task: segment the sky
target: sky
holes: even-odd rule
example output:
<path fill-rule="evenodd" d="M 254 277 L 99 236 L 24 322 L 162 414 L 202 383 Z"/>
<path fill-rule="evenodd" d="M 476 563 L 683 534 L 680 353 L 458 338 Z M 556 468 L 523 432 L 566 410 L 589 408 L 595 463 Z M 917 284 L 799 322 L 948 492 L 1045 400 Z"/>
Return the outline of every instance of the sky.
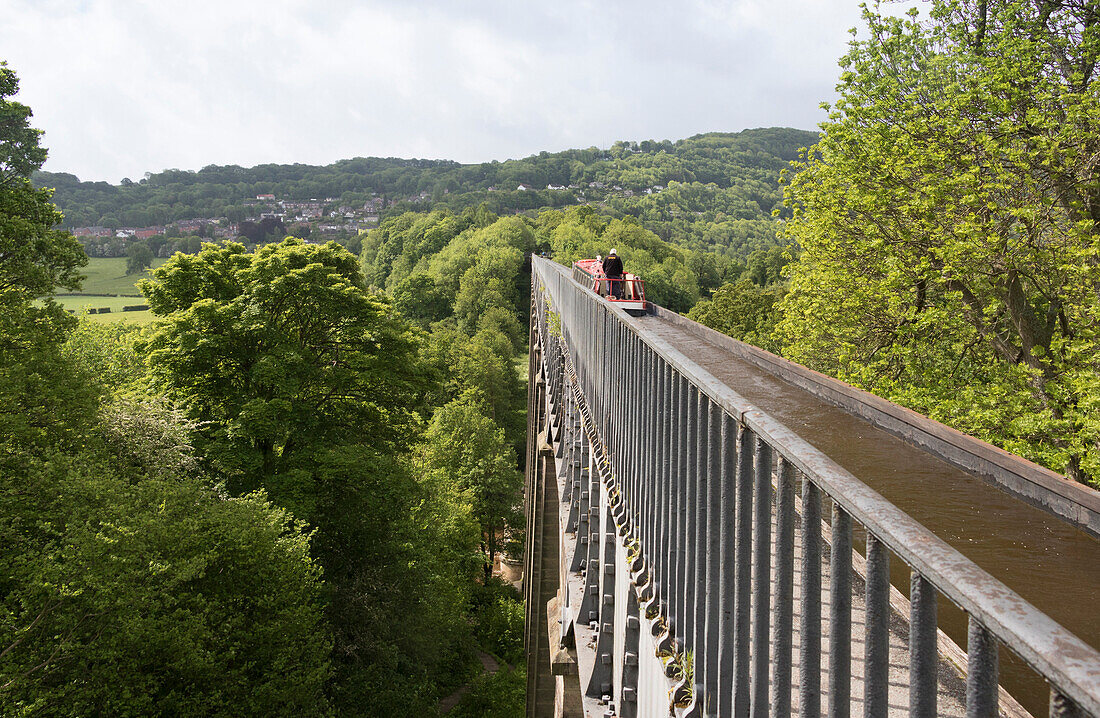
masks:
<path fill-rule="evenodd" d="M 819 103 L 831 100 L 851 27 L 863 26 L 855 0 L 539 0 L 186 0 L 0 0 L 0 56 L 21 79 L 17 100 L 30 106 L 50 154 L 44 169 L 112 183 L 169 168 L 196 170 L 210 164 L 327 163 L 355 156 L 414 157 L 474 163 L 591 146 L 606 147 L 617 140 L 679 139 L 703 132 L 777 126 L 813 129 L 826 117 Z M 890 7 L 901 12 L 916 1 Z"/>

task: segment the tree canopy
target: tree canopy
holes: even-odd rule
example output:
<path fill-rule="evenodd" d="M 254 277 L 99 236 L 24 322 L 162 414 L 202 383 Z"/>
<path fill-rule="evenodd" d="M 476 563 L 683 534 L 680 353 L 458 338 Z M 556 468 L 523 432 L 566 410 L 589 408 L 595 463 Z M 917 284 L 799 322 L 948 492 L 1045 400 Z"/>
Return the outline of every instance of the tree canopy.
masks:
<path fill-rule="evenodd" d="M 309 555 L 309 532 L 259 494 L 227 498 L 210 477 L 197 470 L 176 413 L 158 402 L 109 403 L 111 391 L 136 375 L 123 370 L 107 378 L 96 373 L 108 351 L 80 351 L 95 341 L 68 342 L 75 322 L 48 299 L 55 286 L 78 287 L 86 256 L 70 235 L 53 228 L 60 218 L 47 190 L 35 190 L 25 176 L 45 159 L 27 109 L 5 98 L 16 89 L 15 75 L 0 64 L 0 546 L 0 703 L 8 714 L 31 716 L 198 714 L 324 715 L 330 711 L 325 689 L 330 673 L 329 634 L 322 620 L 320 571 Z"/>
<path fill-rule="evenodd" d="M 5 185 L 17 179 L 27 179 L 33 171 L 38 170 L 46 160 L 46 149 L 40 146 L 41 130 L 31 127 L 29 121 L 32 113 L 29 107 L 9 99 L 18 93 L 19 82 L 15 72 L 8 67 L 6 62 L 0 62 L 0 185 Z"/>
<path fill-rule="evenodd" d="M 785 190 L 792 217 L 784 232 L 803 247 L 801 262 L 794 264 L 780 328 L 786 356 L 842 378 L 1084 481 L 1100 477 L 1099 343 L 1100 281 L 1096 235 L 1100 211 L 1100 83 L 1096 76 L 1100 39 L 1099 16 L 1090 4 L 1028 0 L 1010 3 L 981 0 L 936 0 L 927 23 L 864 12 L 871 38 L 855 41 L 843 62 L 839 97 L 817 146 L 805 154 Z"/>
<path fill-rule="evenodd" d="M 230 479 L 230 488 L 235 494 L 263 486 L 280 502 L 307 518 L 312 513 L 291 499 L 301 491 L 294 476 L 315 461 L 317 449 L 366 437 L 377 449 L 399 449 L 407 445 L 425 392 L 426 377 L 418 371 L 416 342 L 382 299 L 366 290 L 357 259 L 336 243 L 319 246 L 291 238 L 249 253 L 239 243 L 207 244 L 198 255 L 177 255 L 141 284 L 152 311 L 168 318 L 149 338 L 147 348 L 153 384 L 184 405 L 203 426 L 203 453 Z"/>
<path fill-rule="evenodd" d="M 30 127 L 29 121 L 32 113 L 28 107 L 10 99 L 18 90 L 18 77 L 4 63 L 0 63 L 0 300 L 15 301 L 51 294 L 55 287 L 78 288 L 80 281 L 79 269 L 88 262 L 79 244 L 67 233 L 53 229 L 63 218 L 51 201 L 52 191 L 34 188 L 29 179 L 30 174 L 41 166 L 46 158 L 46 150 L 38 145 L 41 131 Z"/>

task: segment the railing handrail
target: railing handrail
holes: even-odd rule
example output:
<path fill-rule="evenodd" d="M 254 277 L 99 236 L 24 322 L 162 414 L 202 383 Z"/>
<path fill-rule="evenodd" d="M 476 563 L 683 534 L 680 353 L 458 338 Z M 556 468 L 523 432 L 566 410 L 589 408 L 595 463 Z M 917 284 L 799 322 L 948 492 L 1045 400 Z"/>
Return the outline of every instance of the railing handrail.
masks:
<path fill-rule="evenodd" d="M 792 430 L 750 402 L 664 340 L 645 331 L 628 314 L 591 293 L 569 276 L 568 268 L 538 257 L 532 262 L 557 307 L 564 305 L 560 281 L 572 285 L 577 295 L 598 304 L 738 422 L 746 426 L 812 480 L 825 493 L 945 596 L 977 619 L 983 626 L 1081 708 L 1100 716 L 1100 653 L 1077 637 L 839 465 Z M 562 316 L 563 331 L 569 330 Z"/>

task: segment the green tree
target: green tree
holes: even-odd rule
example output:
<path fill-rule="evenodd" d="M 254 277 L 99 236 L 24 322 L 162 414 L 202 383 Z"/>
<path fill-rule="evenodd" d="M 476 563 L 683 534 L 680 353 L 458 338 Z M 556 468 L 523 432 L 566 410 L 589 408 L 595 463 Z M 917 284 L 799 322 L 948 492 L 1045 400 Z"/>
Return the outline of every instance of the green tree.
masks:
<path fill-rule="evenodd" d="M 786 189 L 791 216 L 784 232 L 803 247 L 802 260 L 794 265 L 780 329 L 787 356 L 883 395 L 1083 481 L 1100 477 L 1100 373 L 1097 366 L 1100 266 L 1096 261 L 1096 233 L 1100 212 L 1100 179 L 1094 161 L 1100 151 L 1100 82 L 1095 75 L 1100 48 L 1100 17 L 1087 2 L 936 0 L 928 24 L 864 12 L 871 38 L 856 41 L 842 63 L 840 98 L 826 122 L 822 141 L 804 157 Z"/>
<path fill-rule="evenodd" d="M 485 650 L 513 665 L 518 665 L 524 662 L 523 650 L 525 618 L 522 597 L 513 585 L 494 575 L 488 581 L 475 586 L 472 599 L 472 611 L 475 636 Z"/>
<path fill-rule="evenodd" d="M 766 250 L 761 249 L 753 251 L 748 257 L 745 272 L 748 278 L 754 283 L 761 287 L 776 283 L 780 281 L 783 269 L 789 261 L 789 255 L 790 249 L 780 246 L 776 246 Z"/>
<path fill-rule="evenodd" d="M 484 563 L 484 580 L 488 582 L 507 530 L 522 530 L 522 514 L 519 508 L 523 477 L 516 468 L 515 455 L 505 439 L 504 431 L 485 415 L 485 405 L 477 392 L 469 392 L 437 410 L 426 433 L 422 459 L 426 471 L 453 481 L 470 503 L 473 515 L 480 525 Z"/>
<path fill-rule="evenodd" d="M 775 327 L 780 317 L 777 304 L 786 292 L 780 284 L 762 288 L 748 278 L 742 278 L 738 282 L 725 284 L 715 292 L 709 300 L 703 300 L 694 306 L 688 314 L 689 318 L 737 339 L 773 352 L 778 352 L 779 346 L 774 336 Z"/>
<path fill-rule="evenodd" d="M 153 312 L 166 318 L 146 344 L 153 385 L 186 407 L 205 427 L 199 438 L 200 453 L 229 480 L 230 493 L 239 495 L 264 486 L 275 500 L 302 517 L 314 516 L 311 470 L 318 450 L 366 438 L 379 450 L 400 451 L 408 445 L 417 424 L 427 381 L 419 366 L 416 340 L 380 297 L 366 290 L 357 259 L 334 241 L 320 247 L 291 238 L 248 254 L 240 243 L 206 244 L 198 255 L 176 255 L 141 284 Z"/>
<path fill-rule="evenodd" d="M 71 380 L 72 368 L 61 355 L 60 346 L 75 321 L 64 314 L 56 304 L 48 300 L 38 307 L 31 300 L 51 293 L 57 285 L 76 290 L 80 285 L 79 268 L 88 263 L 82 248 L 69 234 L 52 229 L 62 218 L 50 201 L 50 191 L 33 189 L 26 176 L 46 159 L 45 149 L 38 146 L 39 131 L 29 127 L 30 109 L 7 98 L 18 90 L 17 77 L 4 64 L 0 64 L 0 394 L 5 398 L 0 416 L 0 435 L 15 442 L 16 447 L 76 446 L 98 399 L 98 388 L 89 383 Z M 13 448 L 9 458 L 17 458 L 22 452 Z M 72 420 L 67 423 L 57 420 L 65 416 Z"/>
<path fill-rule="evenodd" d="M 127 322 L 100 322 L 83 317 L 68 335 L 62 348 L 63 353 L 76 365 L 78 371 L 91 377 L 110 392 L 118 392 L 129 386 L 137 385 L 144 376 L 144 357 L 137 352 L 134 345 L 141 332 L 140 326 Z"/>
<path fill-rule="evenodd" d="M 12 178 L 0 186 L 0 292 L 10 299 L 13 293 L 23 300 L 52 293 L 55 287 L 78 289 L 82 278 L 79 271 L 88 261 L 80 244 L 68 232 L 52 229 L 61 219 L 61 215 L 50 201 L 50 190 L 35 190 L 26 179 Z"/>
<path fill-rule="evenodd" d="M 85 452 L 68 455 L 49 452 L 25 462 L 18 474 L 0 470 L 0 575 L 0 702 L 16 714 L 50 716 L 185 714 L 220 715 L 325 715 L 328 711 L 324 689 L 329 673 L 329 643 L 322 620 L 319 571 L 308 555 L 309 537 L 284 514 L 257 495 L 228 500 L 187 475 L 175 474 L 164 478 L 119 471 L 108 461 Z"/>
<path fill-rule="evenodd" d="M 470 628 L 465 617 L 472 581 L 479 567 L 479 529 L 466 500 L 451 486 L 413 470 L 403 458 L 374 450 L 367 444 L 347 444 L 320 453 L 314 470 L 318 528 L 313 550 L 324 567 L 329 601 L 327 611 L 334 633 L 333 663 L 335 675 L 331 690 L 337 713 L 383 715 L 394 713 L 401 715 L 430 714 L 438 698 L 437 687 L 462 670 L 468 658 Z"/>
<path fill-rule="evenodd" d="M 51 201 L 52 191 L 34 188 L 28 178 L 46 159 L 46 149 L 39 146 L 40 131 L 29 126 L 30 108 L 8 99 L 18 91 L 18 78 L 4 63 L 0 63 L 0 301 L 19 301 L 52 293 L 57 286 L 73 289 L 79 288 L 81 277 L 78 270 L 88 262 L 83 249 L 68 233 L 53 229 L 63 218 Z"/>
<path fill-rule="evenodd" d="M 85 257 L 77 242 L 52 227 L 61 219 L 46 190 L 35 190 L 24 176 L 46 156 L 37 145 L 38 132 L 26 127 L 29 110 L 3 98 L 15 90 L 14 75 L 0 65 L 0 546 L 0 705 L 12 715 L 284 714 L 327 713 L 328 642 L 320 608 L 319 571 L 308 555 L 309 535 L 260 496 L 229 500 L 194 469 L 175 414 L 158 404 L 103 405 L 101 397 L 133 376 L 133 363 L 125 351 L 94 346 L 99 338 L 112 342 L 119 338 L 78 332 L 68 336 L 75 322 L 52 302 L 32 303 L 58 286 L 78 288 Z"/>
<path fill-rule="evenodd" d="M 516 279 L 520 274 L 524 259 L 519 249 L 508 247 L 486 247 L 478 252 L 475 262 L 462 276 L 454 305 L 454 312 L 459 325 L 465 332 L 472 334 L 476 331 L 480 318 L 492 308 L 502 308 L 514 312 L 519 301 Z"/>
<path fill-rule="evenodd" d="M 176 255 L 141 285 L 154 312 L 165 318 L 145 341 L 151 384 L 187 410 L 187 419 L 199 424 L 193 440 L 202 463 L 224 477 L 230 495 L 243 495 L 261 487 L 279 504 L 316 527 L 314 554 L 326 573 L 327 614 L 333 630 L 333 704 L 338 712 L 384 713 L 399 704 L 409 715 L 431 711 L 437 697 L 434 689 L 463 662 L 470 631 L 462 616 L 469 597 L 470 567 L 478 532 L 465 503 L 414 474 L 404 456 L 419 434 L 427 397 L 434 392 L 434 377 L 420 357 L 420 338 L 390 308 L 383 296 L 367 289 L 357 259 L 334 241 L 320 247 L 291 237 L 249 253 L 240 243 L 206 244 L 197 255 Z"/>
<path fill-rule="evenodd" d="M 478 677 L 451 714 L 455 718 L 519 718 L 524 715 L 526 694 L 526 674 L 523 668 L 511 668 L 503 667 L 494 674 L 484 674 Z"/>
<path fill-rule="evenodd" d="M 41 167 L 46 159 L 46 149 L 40 146 L 41 130 L 30 127 L 29 120 L 32 114 L 30 108 L 8 99 L 18 93 L 19 82 L 15 73 L 8 67 L 6 62 L 0 62 L 0 186 L 6 185 L 20 179 L 27 179 L 33 171 Z"/>
<path fill-rule="evenodd" d="M 127 276 L 140 273 L 151 266 L 154 258 L 153 253 L 149 246 L 146 242 L 140 241 L 131 243 L 127 248 L 126 253 L 127 258 L 126 271 Z"/>
<path fill-rule="evenodd" d="M 7 470 L 18 472 L 29 452 L 50 449 L 76 451 L 82 446 L 93 423 L 102 390 L 93 378 L 83 372 L 61 349 L 68 324 L 54 312 L 48 312 L 27 302 L 13 302 L 0 308 L 0 445 L 8 445 L 4 456 Z"/>
<path fill-rule="evenodd" d="M 452 312 L 452 298 L 448 296 L 445 288 L 439 286 L 431 275 L 425 272 L 415 272 L 397 283 L 392 292 L 395 309 L 405 318 L 426 327 L 449 316 Z"/>

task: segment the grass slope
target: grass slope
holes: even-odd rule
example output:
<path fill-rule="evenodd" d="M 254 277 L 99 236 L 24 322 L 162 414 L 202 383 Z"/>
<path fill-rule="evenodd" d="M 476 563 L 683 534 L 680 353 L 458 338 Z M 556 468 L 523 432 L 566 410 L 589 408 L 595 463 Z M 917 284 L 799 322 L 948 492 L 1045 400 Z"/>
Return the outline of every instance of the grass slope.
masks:
<path fill-rule="evenodd" d="M 126 276 L 126 258 L 89 258 L 88 264 L 81 272 L 87 276 L 79 293 L 69 293 L 55 296 L 55 300 L 67 310 L 83 315 L 88 309 L 111 308 L 109 313 L 88 315 L 91 320 L 103 322 L 130 321 L 141 324 L 149 323 L 155 318 L 149 310 L 123 312 L 123 306 L 146 304 L 137 286 L 137 282 L 150 276 L 148 271 L 133 275 Z M 159 258 L 154 260 L 154 268 L 162 265 L 167 259 Z"/>
<path fill-rule="evenodd" d="M 123 257 L 117 258 L 90 258 L 88 264 L 82 271 L 87 278 L 80 293 L 87 295 L 105 295 L 114 294 L 135 297 L 141 296 L 136 284 L 141 279 L 150 277 L 148 271 L 139 274 L 127 276 L 125 272 L 127 259 Z M 154 267 L 160 266 L 167 260 L 162 258 L 154 259 Z M 135 304 L 143 302 L 132 301 L 127 304 Z"/>

